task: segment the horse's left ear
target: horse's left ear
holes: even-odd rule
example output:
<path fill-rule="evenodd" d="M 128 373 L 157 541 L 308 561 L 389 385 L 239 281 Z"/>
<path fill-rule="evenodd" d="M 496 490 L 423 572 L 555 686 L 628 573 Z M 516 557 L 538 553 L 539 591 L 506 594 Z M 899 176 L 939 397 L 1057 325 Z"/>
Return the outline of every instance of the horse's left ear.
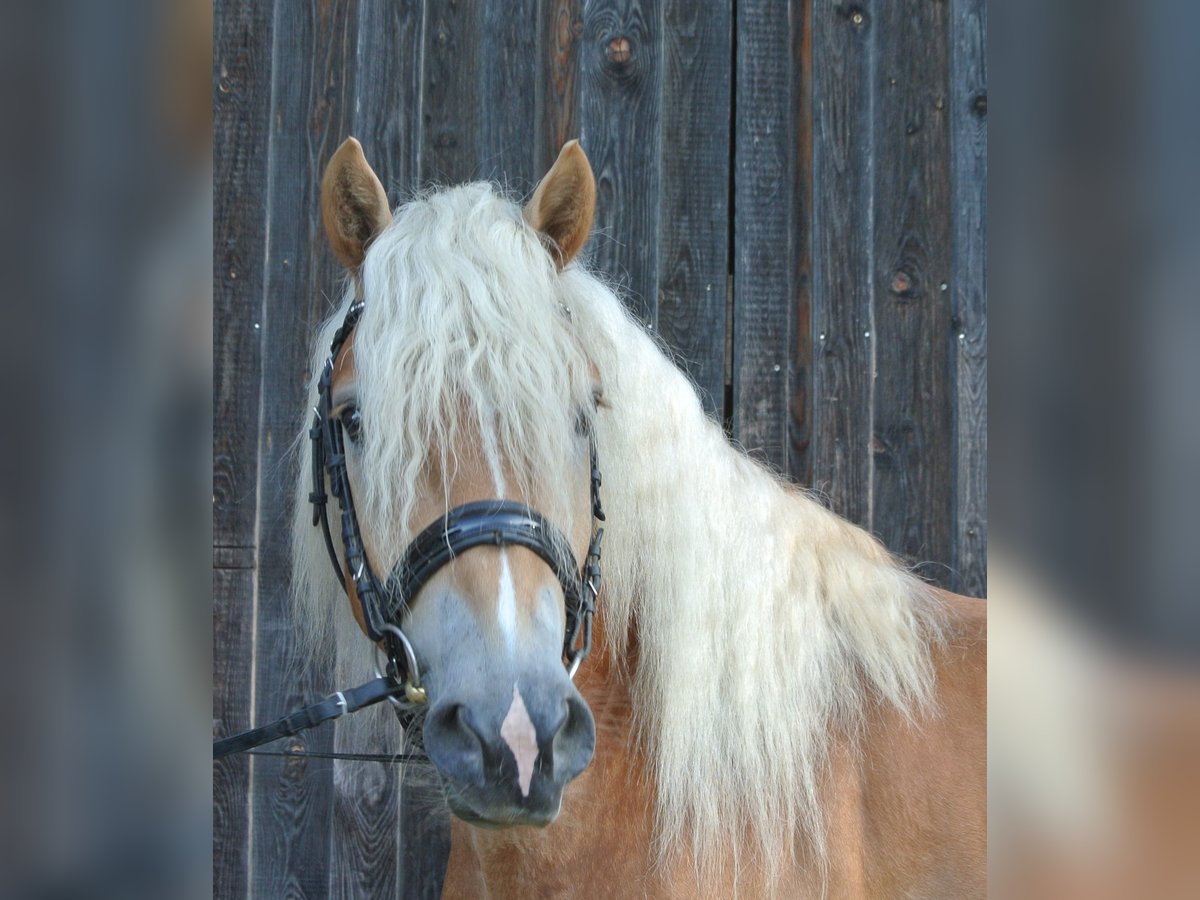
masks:
<path fill-rule="evenodd" d="M 384 189 L 366 160 L 360 143 L 351 136 L 341 144 L 328 163 L 321 184 L 321 208 L 323 221 L 333 252 L 347 269 L 355 269 L 363 262 L 367 243 L 391 222 L 391 214 Z"/>
<path fill-rule="evenodd" d="M 524 210 L 524 216 L 531 226 L 551 240 L 556 263 L 560 269 L 566 266 L 582 247 L 589 236 L 594 215 L 596 195 L 595 181 L 589 160 L 576 139 L 565 144 L 554 164 L 539 184 Z"/>

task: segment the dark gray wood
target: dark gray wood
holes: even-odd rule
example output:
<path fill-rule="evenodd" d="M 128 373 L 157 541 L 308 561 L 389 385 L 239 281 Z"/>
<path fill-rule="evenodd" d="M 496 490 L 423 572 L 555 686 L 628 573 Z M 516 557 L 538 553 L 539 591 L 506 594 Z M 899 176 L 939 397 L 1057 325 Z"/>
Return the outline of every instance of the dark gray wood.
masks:
<path fill-rule="evenodd" d="M 224 737 L 255 725 L 249 719 L 251 673 L 253 661 L 253 621 L 245 600 L 253 596 L 255 569 L 252 565 L 246 568 L 228 569 L 213 566 L 213 738 Z M 213 897 L 232 898 L 247 896 L 249 885 L 249 758 L 231 757 L 213 763 Z"/>
<path fill-rule="evenodd" d="M 875 375 L 872 446 L 874 479 L 872 527 L 889 548 L 920 566 L 920 572 L 942 584 L 948 583 L 950 548 L 951 469 L 949 353 L 950 349 L 950 232 L 949 134 L 946 90 L 948 63 L 948 5 L 907 0 L 876 5 L 871 25 L 876 41 L 874 73 L 873 222 L 874 264 L 873 268 Z"/>
<path fill-rule="evenodd" d="M 793 318 L 792 291 L 792 247 L 795 230 L 793 219 L 791 22 L 788 7 L 767 0 L 737 3 L 737 112 L 735 126 L 734 258 L 732 436 L 750 453 L 786 473 L 789 454 L 788 426 L 789 380 Z"/>
<path fill-rule="evenodd" d="M 954 497 L 950 587 L 971 596 L 987 596 L 986 550 L 987 546 L 987 377 L 986 238 L 987 135 L 986 10 L 985 0 L 952 0 L 950 7 L 950 54 L 948 102 L 950 118 L 953 257 L 950 291 L 952 307 L 953 468 Z"/>
<path fill-rule="evenodd" d="M 873 270 L 871 228 L 873 202 L 871 172 L 872 120 L 870 112 L 871 22 L 867 11 L 826 0 L 812 0 L 812 317 L 812 486 L 827 497 L 833 510 L 859 524 L 870 526 L 872 479 L 870 450 L 873 390 L 872 311 Z"/>
<path fill-rule="evenodd" d="M 256 714 L 261 720 L 278 716 L 334 689 L 332 673 L 315 660 L 295 660 L 295 628 L 290 618 L 288 549 L 293 492 L 297 477 L 289 451 L 309 405 L 305 387 L 310 336 L 332 305 L 326 297 L 338 275 L 320 226 L 319 185 L 324 165 L 351 127 L 358 37 L 356 3 L 277 0 L 275 12 L 274 65 L 269 160 L 271 175 L 268 209 L 267 282 L 263 300 L 263 385 L 261 429 L 260 534 L 256 684 Z M 344 845 L 367 843 L 360 834 L 340 832 L 332 827 L 333 787 L 329 771 L 303 761 L 263 757 L 255 760 L 253 800 L 256 811 L 252 890 L 258 896 L 324 896 L 344 877 L 340 862 L 353 854 Z M 332 748 L 332 729 L 317 729 L 287 744 L 326 751 Z M 395 851 L 377 864 L 372 877 L 394 878 Z"/>
<path fill-rule="evenodd" d="M 486 4 L 458 2 L 426 3 L 425 37 L 423 70 L 424 84 L 421 110 L 422 146 L 420 175 L 423 183 L 451 185 L 473 180 L 480 171 L 481 121 L 486 111 L 481 101 L 482 83 L 480 60 L 482 13 Z"/>
<path fill-rule="evenodd" d="M 698 4 L 685 0 L 665 0 L 663 34 L 662 149 L 657 319 L 661 335 L 700 390 L 706 410 L 719 421 L 724 415 L 726 297 L 729 236 L 729 183 L 732 14 L 731 3 Z"/>
<path fill-rule="evenodd" d="M 391 0 L 363 4 L 359 11 L 353 127 L 353 134 L 362 143 L 367 160 L 381 180 L 393 207 L 419 187 L 419 160 L 422 132 L 420 118 L 423 46 L 422 36 L 426 13 L 424 0 Z"/>
<path fill-rule="evenodd" d="M 309 777 L 317 773 L 323 778 L 331 777 L 338 766 L 353 766 L 356 770 L 347 781 L 355 787 L 353 791 L 335 790 L 333 795 L 331 880 L 329 891 L 331 897 L 352 898 L 412 896 L 410 886 L 420 880 L 417 873 L 407 871 L 401 864 L 402 844 L 405 838 L 399 815 L 400 791 L 397 768 L 370 762 L 341 762 L 313 760 Z M 340 732 L 334 746 L 338 752 L 364 752 L 364 747 L 343 741 Z M 371 747 L 365 752 L 385 752 L 391 748 Z"/>
<path fill-rule="evenodd" d="M 478 37 L 482 87 L 478 101 L 482 109 L 478 176 L 500 183 L 518 197 L 529 195 L 538 176 L 535 172 L 537 144 L 531 134 L 537 101 L 540 66 L 535 65 L 539 33 L 537 0 L 512 0 L 504 4 L 489 3 L 481 5 L 482 29 Z"/>
<path fill-rule="evenodd" d="M 813 179 L 812 2 L 806 0 L 793 6 L 790 55 L 793 62 L 791 164 L 793 224 L 791 251 L 791 279 L 793 331 L 791 338 L 791 364 L 788 380 L 788 475 L 796 484 L 811 485 L 813 475 L 811 449 L 813 414 L 812 265 L 812 236 L 815 225 L 812 215 Z"/>
<path fill-rule="evenodd" d="M 406 900 L 436 900 L 441 897 L 450 841 L 450 816 L 432 770 L 424 768 L 410 768 L 404 775 L 404 832 L 402 866 L 404 877 L 401 896 Z"/>
<path fill-rule="evenodd" d="M 598 0 L 585 5 L 580 63 L 582 71 L 582 143 L 595 171 L 598 195 L 595 228 L 588 248 L 596 265 L 627 290 L 626 303 L 647 325 L 656 326 L 658 274 L 659 194 L 661 138 L 660 106 L 662 77 L 662 18 L 659 0 Z"/>
<path fill-rule="evenodd" d="M 258 323 L 263 283 L 264 199 L 267 181 L 267 145 L 272 31 L 270 10 L 260 6 L 217 4 L 214 10 L 213 109 L 214 170 L 213 175 L 214 220 L 213 449 L 213 737 L 234 733 L 249 727 L 251 673 L 254 656 L 252 599 L 255 585 L 258 454 L 258 401 L 261 367 Z M 249 889 L 250 861 L 249 761 L 229 760 L 213 764 L 213 896 L 230 898 L 245 897 Z"/>

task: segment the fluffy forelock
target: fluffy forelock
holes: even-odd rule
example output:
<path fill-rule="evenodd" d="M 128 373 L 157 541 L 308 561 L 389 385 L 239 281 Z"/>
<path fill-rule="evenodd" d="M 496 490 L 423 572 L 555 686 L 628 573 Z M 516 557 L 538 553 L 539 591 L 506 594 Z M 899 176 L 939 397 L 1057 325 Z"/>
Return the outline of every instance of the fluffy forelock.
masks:
<path fill-rule="evenodd" d="M 398 209 L 392 224 L 371 243 L 361 274 L 365 309 L 355 334 L 358 400 L 364 423 L 360 488 L 363 518 L 386 545 L 399 548 L 425 523 L 413 521 L 412 505 L 430 469 L 453 475 L 464 424 L 477 434 L 494 427 L 499 451 L 528 493 L 535 478 L 541 511 L 555 521 L 568 513 L 571 483 L 563 467 L 576 451 L 575 417 L 590 412 L 591 384 L 588 359 L 579 340 L 551 258 L 516 206 L 485 184 L 472 184 L 419 198 Z"/>

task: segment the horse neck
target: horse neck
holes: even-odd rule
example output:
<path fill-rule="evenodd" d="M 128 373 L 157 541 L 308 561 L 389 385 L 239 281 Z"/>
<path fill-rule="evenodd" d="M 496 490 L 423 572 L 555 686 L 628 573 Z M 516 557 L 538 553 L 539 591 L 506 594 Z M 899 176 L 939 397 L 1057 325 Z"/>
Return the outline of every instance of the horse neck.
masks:
<path fill-rule="evenodd" d="M 635 629 L 642 653 L 631 684 L 636 728 L 652 754 L 662 842 L 686 841 L 700 854 L 719 854 L 734 835 L 751 834 L 767 859 L 799 832 L 824 841 L 818 792 L 834 729 L 851 729 L 874 695 L 905 711 L 925 702 L 932 686 L 927 647 L 933 618 L 924 587 L 903 570 L 869 534 L 838 517 L 731 446 L 717 423 L 707 418 L 693 389 L 646 335 L 631 327 L 610 334 L 623 353 L 607 415 L 598 417 L 597 438 L 605 472 L 607 527 L 604 567 L 608 590 L 601 616 L 607 620 L 609 651 L 621 659 Z"/>
<path fill-rule="evenodd" d="M 633 364 L 621 369 L 608 422 L 602 417 L 598 433 L 605 478 L 603 489 L 608 516 L 605 555 L 606 579 L 611 588 L 606 614 L 620 625 L 609 634 L 618 650 L 640 610 L 660 604 L 677 605 L 702 588 L 711 597 L 714 590 L 733 604 L 749 589 L 764 590 L 766 577 L 775 581 L 770 590 L 780 590 L 786 574 L 771 559 L 779 551 L 774 536 L 790 532 L 787 509 L 797 501 L 767 471 L 730 446 L 720 427 L 706 415 L 692 386 L 644 334 L 633 329 L 613 341 L 626 347 Z"/>

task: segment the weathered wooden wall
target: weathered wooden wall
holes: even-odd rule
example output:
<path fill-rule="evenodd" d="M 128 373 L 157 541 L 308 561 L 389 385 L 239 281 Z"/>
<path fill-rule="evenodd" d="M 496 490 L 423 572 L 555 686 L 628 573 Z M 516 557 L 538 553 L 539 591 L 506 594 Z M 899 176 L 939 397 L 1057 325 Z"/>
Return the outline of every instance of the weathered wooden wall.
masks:
<path fill-rule="evenodd" d="M 301 414 L 308 340 L 335 292 L 335 267 L 320 230 L 316 188 L 324 163 L 345 135 L 357 135 L 395 203 L 419 185 L 491 177 L 525 194 L 569 138 L 581 137 L 600 183 L 597 230 L 587 250 L 594 263 L 627 287 L 630 304 L 678 355 L 713 411 L 747 450 L 827 496 L 834 509 L 869 528 L 934 581 L 977 596 L 986 592 L 986 312 L 984 234 L 986 162 L 985 0 L 794 0 L 512 0 L 508 2 L 217 0 L 214 47 L 214 364 L 214 729 L 228 734 L 337 688 L 319 667 L 284 678 L 292 635 L 286 609 L 289 446 Z M 446 827 L 407 804 L 391 774 L 369 798 L 337 798 L 333 763 L 255 759 L 226 761 L 214 768 L 214 897 L 437 896 Z M 309 749 L 331 749 L 336 731 L 329 727 L 305 738 Z"/>

